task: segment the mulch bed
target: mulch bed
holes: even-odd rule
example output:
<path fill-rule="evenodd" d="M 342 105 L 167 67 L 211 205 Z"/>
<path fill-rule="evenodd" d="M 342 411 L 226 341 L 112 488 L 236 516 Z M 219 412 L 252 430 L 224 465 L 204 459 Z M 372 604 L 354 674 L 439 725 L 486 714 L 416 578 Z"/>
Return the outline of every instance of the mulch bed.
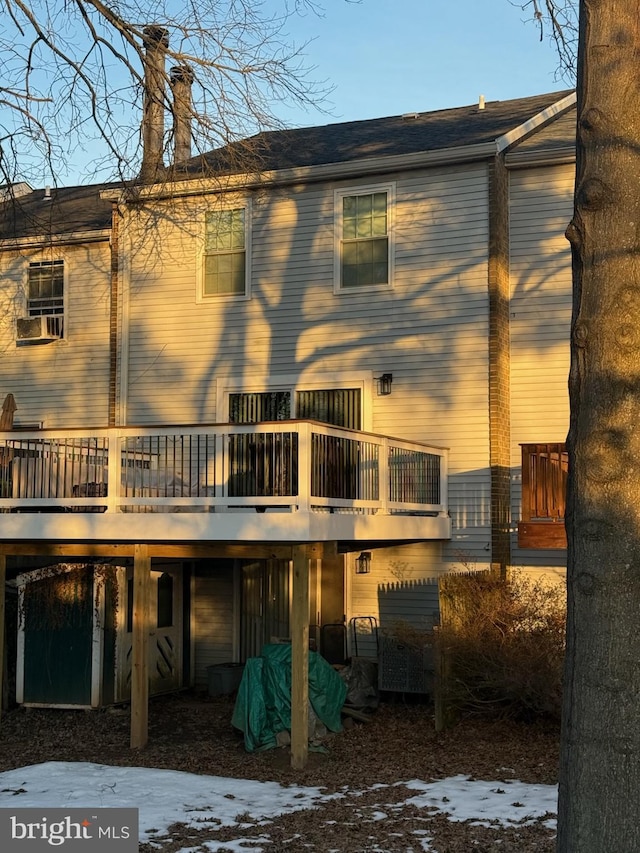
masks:
<path fill-rule="evenodd" d="M 461 774 L 486 780 L 518 779 L 525 782 L 555 784 L 558 770 L 558 727 L 540 722 L 525 725 L 504 721 L 465 720 L 443 732 L 435 733 L 432 707 L 417 702 L 385 701 L 367 724 L 345 719 L 345 730 L 326 739 L 326 753 L 310 753 L 307 768 L 293 772 L 287 748 L 252 754 L 245 752 L 242 736 L 230 726 L 234 700 L 228 697 L 210 698 L 189 693 L 154 698 L 150 701 L 148 746 L 138 751 L 129 748 L 129 710 L 125 708 L 85 711 L 20 708 L 3 713 L 0 723 L 0 771 L 47 761 L 86 761 L 113 765 L 162 768 L 203 774 L 324 787 L 330 792 L 348 789 L 359 792 L 376 784 L 392 784 L 417 778 L 427 781 Z M 413 850 L 420 827 L 431 839 L 432 849 L 442 853 L 456 853 L 469 850 L 550 853 L 553 849 L 553 834 L 539 822 L 533 826 L 508 829 L 474 826 L 472 822 L 453 823 L 441 815 L 427 816 L 407 807 L 390 811 L 384 821 L 366 820 L 367 800 L 358 795 L 357 806 L 362 815 L 353 821 L 355 804 L 346 797 L 318 811 L 296 813 L 271 823 L 269 833 L 268 853 L 284 850 L 327 851 L 331 849 L 347 853 L 369 850 Z M 207 839 L 178 826 L 160 848 L 167 853 L 186 847 L 195 849 Z M 254 828 L 256 839 L 266 834 L 263 826 Z M 241 837 L 251 838 L 252 829 L 243 829 Z M 141 852 L 160 849 L 142 844 Z M 396 788 L 400 800 L 404 796 L 402 787 Z"/>

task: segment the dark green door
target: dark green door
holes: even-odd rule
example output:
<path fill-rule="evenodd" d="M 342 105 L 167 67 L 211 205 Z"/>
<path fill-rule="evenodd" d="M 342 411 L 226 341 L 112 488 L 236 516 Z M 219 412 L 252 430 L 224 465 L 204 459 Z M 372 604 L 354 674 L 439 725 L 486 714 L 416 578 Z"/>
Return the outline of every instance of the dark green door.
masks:
<path fill-rule="evenodd" d="M 25 584 L 23 617 L 24 621 L 24 702 L 64 705 L 91 705 L 91 691 L 93 618 L 93 583 L 92 572 L 71 571 Z"/>

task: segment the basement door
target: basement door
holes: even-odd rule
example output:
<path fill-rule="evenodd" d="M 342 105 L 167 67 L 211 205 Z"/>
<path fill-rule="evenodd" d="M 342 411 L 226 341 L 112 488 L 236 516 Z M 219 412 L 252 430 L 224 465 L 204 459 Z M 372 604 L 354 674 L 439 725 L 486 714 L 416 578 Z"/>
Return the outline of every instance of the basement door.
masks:
<path fill-rule="evenodd" d="M 151 572 L 150 611 L 149 652 L 149 691 L 151 695 L 179 689 L 182 684 L 183 632 L 182 566 L 172 565 Z M 132 570 L 129 568 L 126 589 L 126 629 L 123 633 L 119 658 L 120 663 L 119 684 L 119 699 L 130 698 L 133 613 L 133 585 Z"/>

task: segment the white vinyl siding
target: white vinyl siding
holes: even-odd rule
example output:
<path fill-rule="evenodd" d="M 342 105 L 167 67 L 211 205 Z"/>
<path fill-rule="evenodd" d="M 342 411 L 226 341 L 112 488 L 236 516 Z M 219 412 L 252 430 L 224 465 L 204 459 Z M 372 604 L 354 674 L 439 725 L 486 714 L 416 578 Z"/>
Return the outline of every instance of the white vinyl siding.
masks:
<path fill-rule="evenodd" d="M 14 395 L 17 404 L 16 423 L 40 423 L 49 428 L 72 426 L 103 426 L 108 422 L 109 333 L 111 266 L 109 243 L 105 241 L 75 246 L 57 246 L 54 251 L 47 249 L 26 249 L 22 251 L 4 251 L 0 257 L 0 273 L 2 277 L 2 307 L 0 325 L 0 346 L 2 353 L 3 386 Z M 64 339 L 52 345 L 15 347 L 16 318 L 28 316 L 27 287 L 30 264 L 61 260 L 64 267 L 65 282 L 64 301 Z"/>
<path fill-rule="evenodd" d="M 207 667 L 211 665 L 234 662 L 234 623 L 233 618 L 234 596 L 234 574 L 231 560 L 212 560 L 196 569 L 192 624 L 194 632 L 195 674 L 195 685 L 200 688 L 207 686 Z"/>
<path fill-rule="evenodd" d="M 425 542 L 373 550 L 370 574 L 355 575 L 355 562 L 358 552 L 345 555 L 345 570 L 349 595 L 348 623 L 349 627 L 349 653 L 355 654 L 356 643 L 358 655 L 375 656 L 375 644 L 369 630 L 371 624 L 377 626 L 381 634 L 393 635 L 398 622 L 408 623 L 413 629 L 429 631 L 438 620 L 438 595 L 437 580 L 442 571 L 442 545 L 437 542 Z M 358 631 L 358 636 L 354 637 L 354 630 Z"/>
<path fill-rule="evenodd" d="M 200 221 L 211 204 L 207 199 L 172 200 L 165 216 L 131 221 L 132 261 L 129 306 L 130 343 L 127 418 L 130 423 L 188 423 L 226 421 L 229 417 L 220 388 L 233 392 L 269 389 L 270 377 L 289 376 L 289 387 L 328 388 L 327 376 L 345 375 L 341 387 L 350 388 L 349 376 L 368 377 L 372 390 L 362 424 L 376 432 L 450 447 L 450 502 L 455 534 L 446 554 L 452 565 L 459 566 L 458 550 L 471 551 L 479 564 L 488 555 L 484 549 L 490 537 L 487 386 L 488 344 L 487 246 L 488 242 L 487 169 L 483 163 L 410 172 L 395 181 L 394 224 L 394 286 L 374 291 L 354 288 L 347 296 L 333 293 L 335 190 L 371 192 L 370 182 L 316 184 L 258 192 L 252 199 L 252 299 L 196 302 L 193 295 L 196 266 L 195 240 L 187 224 Z M 394 375 L 391 395 L 377 396 L 372 378 L 386 372 Z"/>
<path fill-rule="evenodd" d="M 571 307 L 572 299 L 570 247 L 564 235 L 573 207 L 574 167 L 568 165 L 515 170 L 511 173 L 510 230 L 511 324 L 511 420 L 512 518 L 515 529 L 520 518 L 521 494 L 521 443 L 564 442 L 569 422 L 568 380 Z M 517 537 L 514 533 L 512 561 L 517 566 L 544 567 L 564 563 L 564 552 L 517 549 Z"/>

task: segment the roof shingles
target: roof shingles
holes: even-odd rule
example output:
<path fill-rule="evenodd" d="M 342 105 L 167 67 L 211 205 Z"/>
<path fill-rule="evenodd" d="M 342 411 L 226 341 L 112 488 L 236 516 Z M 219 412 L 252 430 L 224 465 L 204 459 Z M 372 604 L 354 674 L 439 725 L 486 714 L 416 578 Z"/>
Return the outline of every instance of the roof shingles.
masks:
<path fill-rule="evenodd" d="M 477 105 L 413 114 L 409 117 L 399 116 L 331 124 L 322 126 L 266 132 L 191 160 L 186 171 L 177 177 L 183 180 L 204 174 L 241 172 L 251 168 L 265 171 L 353 162 L 358 160 L 418 153 L 488 143 L 517 127 L 570 93 L 564 91 L 509 101 L 488 101 L 483 110 Z M 96 185 L 52 189 L 50 200 L 41 189 L 0 204 L 0 239 L 9 240 L 25 237 L 63 236 L 80 231 L 86 232 L 107 229 L 111 223 L 111 203 L 100 198 L 100 190 L 122 184 Z"/>

